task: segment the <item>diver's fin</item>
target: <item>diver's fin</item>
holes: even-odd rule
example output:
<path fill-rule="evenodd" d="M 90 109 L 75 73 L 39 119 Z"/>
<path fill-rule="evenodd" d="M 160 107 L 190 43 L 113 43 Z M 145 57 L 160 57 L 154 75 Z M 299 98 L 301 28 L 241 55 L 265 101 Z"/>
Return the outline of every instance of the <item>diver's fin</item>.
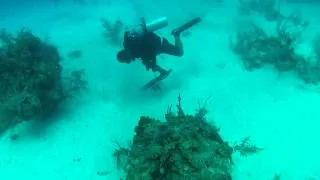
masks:
<path fill-rule="evenodd" d="M 165 73 L 161 74 L 157 77 L 153 79 L 148 82 L 141 88 L 142 90 L 153 89 L 160 89 L 159 83 L 163 80 L 167 78 L 172 71 L 172 69 L 169 70 Z"/>
<path fill-rule="evenodd" d="M 178 36 L 184 31 L 199 23 L 200 21 L 201 23 L 201 19 L 202 18 L 198 17 L 196 18 L 195 18 L 189 21 L 177 28 L 173 30 L 172 30 L 171 34 L 174 36 Z"/>

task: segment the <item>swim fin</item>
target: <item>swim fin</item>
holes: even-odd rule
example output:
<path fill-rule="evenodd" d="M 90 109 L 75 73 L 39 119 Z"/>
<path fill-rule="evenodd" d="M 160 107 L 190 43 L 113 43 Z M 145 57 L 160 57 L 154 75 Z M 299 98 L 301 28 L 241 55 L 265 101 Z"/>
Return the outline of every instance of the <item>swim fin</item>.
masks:
<path fill-rule="evenodd" d="M 196 18 L 195 18 L 189 21 L 177 28 L 173 30 L 172 30 L 171 34 L 174 36 L 178 36 L 184 31 L 199 23 L 200 21 L 201 23 L 201 19 L 202 18 L 198 17 Z"/>
<path fill-rule="evenodd" d="M 151 80 L 147 83 L 141 88 L 142 90 L 153 89 L 158 89 L 159 91 L 160 87 L 159 84 L 160 82 L 168 77 L 172 71 L 172 69 L 169 70 L 165 73 L 161 74 L 157 77 Z"/>

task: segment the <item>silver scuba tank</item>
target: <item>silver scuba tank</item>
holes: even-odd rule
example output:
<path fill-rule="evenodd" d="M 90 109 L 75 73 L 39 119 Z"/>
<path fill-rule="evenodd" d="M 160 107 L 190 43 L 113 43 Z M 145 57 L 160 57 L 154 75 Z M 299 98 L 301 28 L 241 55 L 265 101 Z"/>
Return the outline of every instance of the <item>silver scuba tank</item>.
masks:
<path fill-rule="evenodd" d="M 141 23 L 135 27 L 134 27 L 130 30 L 131 32 L 136 34 L 137 35 L 142 35 L 146 32 L 153 32 L 163 28 L 167 26 L 168 26 L 168 21 L 166 17 L 161 17 L 148 23 L 146 23 L 144 18 L 141 18 Z"/>

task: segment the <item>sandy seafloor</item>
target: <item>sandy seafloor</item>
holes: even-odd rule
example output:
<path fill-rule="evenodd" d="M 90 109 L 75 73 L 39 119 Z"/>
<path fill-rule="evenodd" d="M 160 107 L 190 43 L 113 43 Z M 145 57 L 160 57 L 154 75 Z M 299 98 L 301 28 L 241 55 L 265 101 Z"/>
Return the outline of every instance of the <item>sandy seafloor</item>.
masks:
<path fill-rule="evenodd" d="M 36 34 L 57 45 L 63 58 L 62 65 L 66 71 L 76 68 L 84 68 L 89 85 L 89 90 L 63 106 L 62 111 L 55 119 L 44 122 L 28 121 L 11 130 L 0 139 L 0 180 L 19 180 L 23 179 L 34 180 L 81 180 L 120 179 L 111 156 L 114 149 L 114 139 L 124 143 L 132 138 L 134 128 L 140 116 L 145 115 L 163 119 L 168 104 L 176 103 L 178 93 L 182 93 L 184 110 L 191 113 L 198 107 L 198 101 L 202 101 L 211 96 L 208 106 L 209 112 L 208 118 L 216 123 L 221 128 L 221 134 L 225 140 L 232 142 L 250 135 L 253 143 L 264 148 L 261 153 L 244 158 L 235 153 L 233 178 L 237 180 L 271 180 L 277 173 L 285 180 L 320 180 L 320 147 L 319 143 L 320 113 L 320 87 L 305 84 L 290 73 L 279 73 L 268 67 L 252 72 L 245 71 L 240 60 L 230 49 L 230 35 L 234 35 L 237 25 L 245 18 L 237 16 L 235 3 L 230 0 L 219 6 L 208 1 L 194 2 L 173 1 L 169 2 L 144 1 L 128 2 L 122 0 L 108 4 L 72 5 L 63 2 L 57 6 L 47 3 L 28 3 L 23 6 L 13 6 L 1 12 L 0 25 L 10 30 L 15 31 L 24 26 L 29 28 Z M 116 62 L 115 55 L 120 46 L 113 45 L 103 38 L 100 18 L 104 17 L 113 21 L 119 18 L 127 24 L 135 24 L 141 15 L 149 19 L 164 16 L 169 17 L 169 27 L 158 32 L 172 41 L 170 30 L 194 16 L 201 16 L 203 21 L 192 29 L 189 36 L 183 37 L 185 55 L 181 58 L 160 55 L 158 63 L 166 68 L 173 68 L 173 73 L 164 83 L 162 93 L 141 93 L 138 88 L 146 81 L 154 76 L 152 72 L 147 72 L 139 62 L 127 65 Z M 311 51 L 310 41 L 317 31 L 320 18 L 317 17 L 320 6 L 295 4 L 282 6 L 284 12 L 297 8 L 302 10 L 303 17 L 311 22 L 303 43 L 299 45 L 299 52 L 307 54 Z M 82 50 L 83 56 L 79 59 L 69 59 L 66 53 L 76 49 Z M 18 141 L 11 141 L 9 137 L 11 133 L 19 133 Z M 267 28 L 272 25 L 256 18 Z M 109 172 L 104 176 L 99 176 L 96 172 Z"/>

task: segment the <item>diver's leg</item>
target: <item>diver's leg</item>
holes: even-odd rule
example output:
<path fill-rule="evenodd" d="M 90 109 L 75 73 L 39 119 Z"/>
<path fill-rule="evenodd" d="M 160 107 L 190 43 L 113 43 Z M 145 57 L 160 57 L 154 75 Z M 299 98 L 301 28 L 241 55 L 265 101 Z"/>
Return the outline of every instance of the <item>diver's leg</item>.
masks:
<path fill-rule="evenodd" d="M 174 37 L 175 39 L 175 43 L 174 45 L 170 43 L 169 43 L 167 39 L 163 38 L 162 43 L 161 49 L 161 53 L 164 53 L 169 54 L 175 56 L 179 56 L 179 57 L 183 56 L 184 52 L 183 46 L 180 36 L 176 36 Z"/>
<path fill-rule="evenodd" d="M 179 34 L 178 36 L 174 36 L 175 40 L 175 46 L 178 50 L 177 51 L 180 56 L 182 56 L 184 53 L 183 45 Z"/>

